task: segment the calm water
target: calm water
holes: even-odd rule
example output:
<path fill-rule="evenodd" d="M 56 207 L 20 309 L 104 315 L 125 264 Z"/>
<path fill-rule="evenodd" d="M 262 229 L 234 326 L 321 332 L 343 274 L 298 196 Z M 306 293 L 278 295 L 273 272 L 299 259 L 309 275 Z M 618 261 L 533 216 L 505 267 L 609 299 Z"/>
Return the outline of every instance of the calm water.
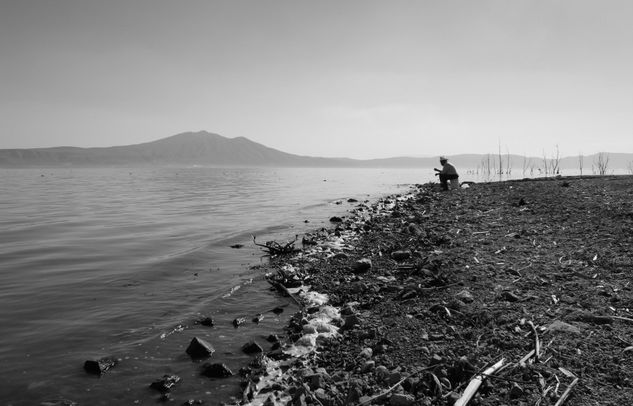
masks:
<path fill-rule="evenodd" d="M 225 362 L 235 373 L 250 359 L 242 354 L 239 347 L 253 338 L 266 347 L 265 336 L 281 330 L 294 310 L 291 304 L 270 292 L 257 265 L 265 261 L 260 250 L 252 244 L 252 233 L 262 242 L 271 239 L 284 240 L 328 224 L 329 217 L 354 207 L 346 198 L 377 200 L 379 196 L 408 189 L 408 184 L 433 180 L 433 170 L 410 169 L 236 169 L 195 167 L 191 168 L 0 170 L 0 383 L 0 403 L 12 405 L 36 405 L 48 400 L 66 398 L 84 405 L 135 404 L 155 404 L 158 395 L 147 386 L 167 372 L 180 375 L 184 381 L 172 392 L 177 405 L 188 399 L 203 399 L 213 405 L 236 394 L 238 379 L 212 380 L 199 376 L 200 364 L 191 361 L 184 351 L 193 336 L 204 337 L 216 347 L 212 362 Z M 123 362 L 100 378 L 88 375 L 81 369 L 85 360 L 114 355 Z M 214 318 L 216 325 L 210 328 L 193 324 L 203 314 Z M 230 322 L 241 315 L 250 321 L 236 330 Z M 268 311 L 281 304 L 289 307 L 279 317 Z M 249 320 L 262 311 L 266 317 L 258 326 Z M 245 244 L 243 249 L 230 249 L 231 244 Z"/>

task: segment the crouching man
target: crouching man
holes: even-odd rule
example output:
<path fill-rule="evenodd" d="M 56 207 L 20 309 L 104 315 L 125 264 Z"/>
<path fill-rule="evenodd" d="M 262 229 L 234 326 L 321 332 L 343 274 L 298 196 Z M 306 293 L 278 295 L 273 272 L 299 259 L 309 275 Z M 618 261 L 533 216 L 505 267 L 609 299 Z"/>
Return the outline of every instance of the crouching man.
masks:
<path fill-rule="evenodd" d="M 452 164 L 448 163 L 448 159 L 442 155 L 440 158 L 440 162 L 442 166 L 442 170 L 435 168 L 433 169 L 438 173 L 434 174 L 439 177 L 442 188 L 442 190 L 449 190 L 448 182 L 451 181 L 451 186 L 456 188 L 460 186 L 458 180 L 459 176 L 456 169 Z"/>

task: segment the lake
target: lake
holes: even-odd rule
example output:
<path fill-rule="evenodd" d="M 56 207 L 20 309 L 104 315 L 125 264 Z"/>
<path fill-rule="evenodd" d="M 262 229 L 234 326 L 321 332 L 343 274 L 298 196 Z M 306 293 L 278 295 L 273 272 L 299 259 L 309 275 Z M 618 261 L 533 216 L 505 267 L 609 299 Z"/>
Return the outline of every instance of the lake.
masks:
<path fill-rule="evenodd" d="M 68 399 L 84 405 L 155 404 L 160 395 L 148 386 L 164 374 L 177 374 L 183 378 L 172 394 L 176 405 L 190 399 L 202 399 L 213 405 L 238 393 L 239 377 L 215 381 L 199 375 L 200 367 L 184 351 L 194 335 L 208 340 L 217 349 L 210 361 L 224 363 L 236 373 L 251 359 L 239 350 L 243 344 L 254 339 L 267 348 L 266 336 L 281 332 L 294 310 L 292 303 L 270 291 L 259 266 L 267 262 L 263 252 L 253 244 L 252 235 L 261 243 L 268 240 L 287 241 L 306 232 L 330 225 L 329 218 L 352 209 L 357 203 L 347 203 L 347 198 L 373 202 L 383 195 L 407 191 L 410 184 L 434 180 L 432 169 L 360 169 L 159 167 L 150 168 L 128 168 L 0 169 L 0 360 L 0 402 L 9 405 L 35 405 L 54 399 Z M 122 361 L 100 378 L 83 372 L 84 360 L 113 356 Z M 215 319 L 213 328 L 194 323 L 205 315 Z M 246 317 L 248 322 L 236 329 L 231 323 L 237 317 Z M 266 316 L 258 325 L 250 321 L 259 312 Z M 281 305 L 287 310 L 277 316 L 269 310 Z M 245 246 L 240 249 L 230 248 L 237 243 Z"/>

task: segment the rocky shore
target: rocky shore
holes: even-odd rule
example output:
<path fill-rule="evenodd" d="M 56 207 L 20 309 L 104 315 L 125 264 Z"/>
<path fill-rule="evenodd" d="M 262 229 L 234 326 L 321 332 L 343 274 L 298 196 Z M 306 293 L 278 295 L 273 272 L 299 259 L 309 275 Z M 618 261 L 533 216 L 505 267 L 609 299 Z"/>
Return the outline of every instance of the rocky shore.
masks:
<path fill-rule="evenodd" d="M 300 304 L 302 310 L 294 316 L 278 349 L 255 358 L 250 367 L 243 370 L 245 391 L 241 403 L 333 406 L 350 404 L 427 405 L 621 405 L 633 403 L 633 289 L 630 278 L 633 271 L 633 177 L 629 176 L 554 178 L 479 184 L 448 192 L 440 192 L 438 184 L 417 185 L 408 196 L 392 196 L 371 207 L 361 203 L 332 228 L 304 237 L 304 250 L 292 255 L 281 255 L 271 261 L 269 280 L 283 294 Z"/>

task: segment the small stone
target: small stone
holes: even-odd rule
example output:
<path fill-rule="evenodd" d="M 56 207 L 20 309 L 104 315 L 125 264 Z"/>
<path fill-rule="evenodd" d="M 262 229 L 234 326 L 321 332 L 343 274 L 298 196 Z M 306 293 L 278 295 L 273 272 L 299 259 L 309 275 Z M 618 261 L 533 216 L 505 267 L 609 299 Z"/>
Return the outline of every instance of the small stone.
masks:
<path fill-rule="evenodd" d="M 244 317 L 238 317 L 233 320 L 233 324 L 236 328 L 245 323 L 246 322 L 246 318 Z"/>
<path fill-rule="evenodd" d="M 333 259 L 339 260 L 343 260 L 348 258 L 349 256 L 346 254 L 341 252 L 336 254 L 333 257 Z"/>
<path fill-rule="evenodd" d="M 85 361 L 84 366 L 84 370 L 88 373 L 98 375 L 100 375 L 104 373 L 108 370 L 113 367 L 117 364 L 117 359 L 110 357 L 105 357 L 98 360 L 89 360 Z"/>
<path fill-rule="evenodd" d="M 361 368 L 361 372 L 363 373 L 367 373 L 373 371 L 375 368 L 375 361 L 371 360 L 369 360 L 365 362 Z"/>
<path fill-rule="evenodd" d="M 524 391 L 522 387 L 518 384 L 516 383 L 515 382 L 510 390 L 509 395 L 510 399 L 516 399 L 521 397 L 524 395 Z"/>
<path fill-rule="evenodd" d="M 353 327 L 361 324 L 360 318 L 355 314 L 351 315 L 344 318 L 344 323 L 342 327 L 343 330 L 348 330 L 353 328 Z"/>
<path fill-rule="evenodd" d="M 353 267 L 352 271 L 355 273 L 365 273 L 369 271 L 372 267 L 372 262 L 370 259 L 366 258 L 359 259 L 361 260 L 356 261 Z"/>
<path fill-rule="evenodd" d="M 388 368 L 383 365 L 379 365 L 381 366 L 376 367 L 375 372 L 376 377 L 379 382 L 382 381 L 384 381 L 387 377 L 389 373 Z"/>
<path fill-rule="evenodd" d="M 47 400 L 40 403 L 40 406 L 77 406 L 79 405 L 75 402 L 67 399 L 57 399 L 53 400 Z"/>
<path fill-rule="evenodd" d="M 257 323 L 261 322 L 264 318 L 263 314 L 259 313 L 254 317 L 252 321 L 255 323 Z"/>
<path fill-rule="evenodd" d="M 284 309 L 282 308 L 284 307 L 278 306 L 271 310 L 275 314 L 279 314 L 283 313 Z"/>
<path fill-rule="evenodd" d="M 270 334 L 266 339 L 267 341 L 272 343 L 279 342 L 280 340 L 279 336 L 275 334 Z"/>
<path fill-rule="evenodd" d="M 393 406 L 409 406 L 413 405 L 415 401 L 415 397 L 411 395 L 407 394 L 399 394 L 397 393 L 393 395 L 392 396 L 390 400 L 390 405 Z"/>
<path fill-rule="evenodd" d="M 213 378 L 223 378 L 228 377 L 233 375 L 233 372 L 223 363 L 217 363 L 213 364 L 205 363 L 202 368 L 201 374 L 208 377 Z"/>
<path fill-rule="evenodd" d="M 342 218 L 337 216 L 334 216 L 330 218 L 329 221 L 335 223 L 340 223 L 344 220 Z"/>
<path fill-rule="evenodd" d="M 465 303 L 471 303 L 475 300 L 473 296 L 468 290 L 464 289 L 457 293 L 455 296 L 456 299 L 460 300 Z"/>
<path fill-rule="evenodd" d="M 399 382 L 402 378 L 402 377 L 401 373 L 396 371 L 397 372 L 392 372 L 388 374 L 387 378 L 385 380 L 387 384 L 391 386 L 394 385 Z"/>
<path fill-rule="evenodd" d="M 507 292 L 503 292 L 502 297 L 505 300 L 509 302 L 516 302 L 520 300 L 520 297 L 519 297 L 515 294 L 511 292 L 505 291 Z"/>
<path fill-rule="evenodd" d="M 173 386 L 180 382 L 181 378 L 176 375 L 165 375 L 161 378 L 151 383 L 150 386 L 151 388 L 159 391 L 160 392 L 165 393 L 171 391 Z"/>
<path fill-rule="evenodd" d="M 372 357 L 373 353 L 372 349 L 370 348 L 365 348 L 359 353 L 360 357 L 368 359 Z"/>
<path fill-rule="evenodd" d="M 581 330 L 577 327 L 559 320 L 555 320 L 548 326 L 548 330 L 552 333 L 559 333 L 578 334 L 582 334 Z"/>
<path fill-rule="evenodd" d="M 398 250 L 400 251 L 395 251 L 391 253 L 391 258 L 395 260 L 396 261 L 403 261 L 408 259 L 411 257 L 411 253 L 408 251 L 402 250 Z"/>
<path fill-rule="evenodd" d="M 214 322 L 212 318 L 210 317 L 205 317 L 195 322 L 198 324 L 210 327 L 214 326 Z"/>
<path fill-rule="evenodd" d="M 247 354 L 263 353 L 263 348 L 258 344 L 254 341 L 252 341 L 247 343 L 242 347 L 242 351 Z"/>
<path fill-rule="evenodd" d="M 211 356 L 215 350 L 211 344 L 204 340 L 198 337 L 194 337 L 186 350 L 186 352 L 190 357 L 194 359 L 205 358 Z"/>

